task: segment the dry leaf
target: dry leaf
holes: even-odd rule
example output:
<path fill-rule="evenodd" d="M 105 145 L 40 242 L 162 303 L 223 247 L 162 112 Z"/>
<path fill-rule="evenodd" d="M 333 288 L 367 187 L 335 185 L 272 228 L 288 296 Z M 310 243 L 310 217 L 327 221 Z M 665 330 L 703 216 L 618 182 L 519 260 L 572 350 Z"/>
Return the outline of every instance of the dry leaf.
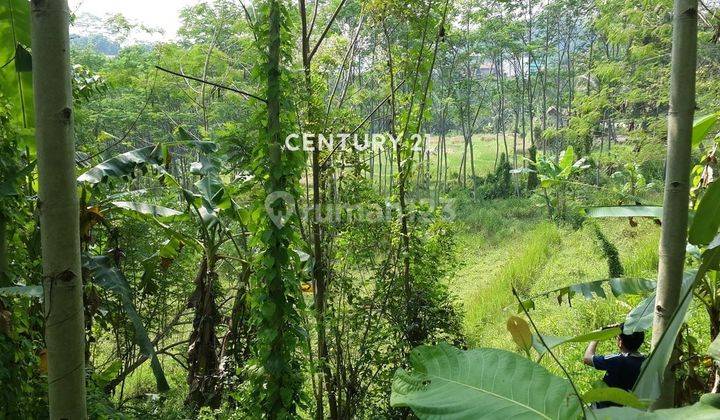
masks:
<path fill-rule="evenodd" d="M 516 344 L 526 351 L 528 351 L 532 346 L 532 335 L 528 323 L 522 318 L 515 316 L 511 316 L 507 322 L 507 328 Z"/>

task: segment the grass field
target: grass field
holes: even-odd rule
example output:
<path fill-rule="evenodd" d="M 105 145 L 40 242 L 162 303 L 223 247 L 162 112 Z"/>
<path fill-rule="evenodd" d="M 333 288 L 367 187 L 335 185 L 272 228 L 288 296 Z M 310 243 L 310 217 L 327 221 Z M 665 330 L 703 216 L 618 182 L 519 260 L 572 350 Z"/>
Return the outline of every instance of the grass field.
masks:
<path fill-rule="evenodd" d="M 524 297 L 576 283 L 608 278 L 608 267 L 590 221 L 578 229 L 549 222 L 540 197 L 468 202 L 459 213 L 460 234 L 457 255 L 463 266 L 448 283 L 464 312 L 464 325 L 469 347 L 492 347 L 519 351 L 506 328 L 507 317 L 517 314 L 518 306 L 511 292 L 513 286 Z M 612 323 L 621 322 L 638 301 L 640 297 L 629 297 L 625 300 L 615 299 L 608 291 L 609 299 L 586 300 L 580 296 L 574 296 L 571 307 L 566 300 L 560 306 L 554 297 L 538 299 L 531 315 L 543 335 L 574 336 Z M 627 277 L 655 278 L 657 272 L 659 227 L 650 221 L 642 221 L 634 228 L 625 220 L 600 221 L 597 225 L 618 249 Z M 582 389 L 588 389 L 594 381 L 600 380 L 603 375 L 582 364 L 581 359 L 586 343 L 570 343 L 555 349 L 555 353 Z M 475 161 L 479 177 L 494 169 L 496 147 L 494 136 L 483 135 L 476 138 Z M 462 137 L 453 137 L 448 143 L 450 173 L 457 172 L 462 154 Z M 613 340 L 599 344 L 599 352 L 608 353 L 617 351 Z M 543 364 L 558 375 L 563 373 L 550 357 L 543 359 Z M 649 351 L 647 343 L 642 351 Z"/>
<path fill-rule="evenodd" d="M 492 171 L 496 163 L 497 146 L 495 135 L 491 134 L 478 134 L 473 137 L 473 150 L 475 171 L 477 176 L 482 176 Z M 446 139 L 447 144 L 448 172 L 448 177 L 452 178 L 459 172 L 464 146 L 464 138 L 460 135 L 448 135 Z M 427 148 L 429 152 L 430 166 L 430 179 L 434 181 L 437 177 L 438 155 L 438 146 L 439 138 L 435 136 L 429 136 Z M 373 161 L 374 169 L 374 178 L 384 180 L 387 184 L 390 171 L 387 162 L 388 157 L 384 156 L 382 160 L 382 171 L 380 165 L 380 159 L 376 158 Z M 513 155 L 513 139 L 510 132 L 507 136 L 509 155 Z M 499 153 L 504 153 L 504 142 L 500 136 Z M 518 155 L 522 153 L 522 144 L 518 144 Z M 471 174 L 470 164 L 468 163 L 467 172 L 468 178 Z M 395 173 L 397 163 L 393 161 L 393 173 Z M 422 159 L 428 159 L 427 153 Z M 521 161 L 521 155 L 517 159 Z"/>
<path fill-rule="evenodd" d="M 531 199 L 510 199 L 480 203 L 474 211 L 467 212 L 461 223 L 465 229 L 459 239 L 458 256 L 464 265 L 449 284 L 461 304 L 465 314 L 465 328 L 469 347 L 493 347 L 516 351 L 517 347 L 506 329 L 506 322 L 509 316 L 517 314 L 518 305 L 511 292 L 513 286 L 524 297 L 576 283 L 608 278 L 608 267 L 590 225 L 577 230 L 545 221 L 542 209 Z M 576 295 L 570 307 L 566 300 L 560 306 L 554 297 L 538 299 L 531 315 L 543 335 L 574 336 L 609 324 L 623 321 L 626 314 L 640 299 L 632 297 L 625 301 L 613 298 L 588 300 Z M 657 265 L 657 245 L 659 237 L 659 228 L 647 220 L 634 229 L 625 221 L 601 222 L 600 227 L 607 237 L 617 246 L 628 277 L 654 277 Z M 571 343 L 556 349 L 555 353 L 570 372 L 578 378 L 583 389 L 603 376 L 580 363 L 585 343 Z M 600 344 L 600 352 L 615 352 L 614 341 Z M 548 357 L 544 365 L 558 374 L 562 372 Z"/>

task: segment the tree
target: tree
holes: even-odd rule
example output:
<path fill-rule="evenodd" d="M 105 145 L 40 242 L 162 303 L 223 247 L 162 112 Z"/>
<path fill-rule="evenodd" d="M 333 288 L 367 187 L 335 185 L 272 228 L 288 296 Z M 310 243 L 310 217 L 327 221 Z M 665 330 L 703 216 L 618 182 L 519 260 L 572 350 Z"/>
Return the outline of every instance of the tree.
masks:
<path fill-rule="evenodd" d="M 41 232 L 42 260 L 45 296 L 46 341 L 47 345 L 50 419 L 81 419 L 86 418 L 84 316 L 80 245 L 79 208 L 76 192 L 75 157 L 71 79 L 69 59 L 69 10 L 66 0 L 37 0 L 32 2 L 33 75 L 36 124 L 37 155 L 39 178 L 39 205 Z"/>
<path fill-rule="evenodd" d="M 671 317 L 678 306 L 683 277 L 687 232 L 690 185 L 691 153 L 693 120 L 695 105 L 695 79 L 697 48 L 697 0 L 675 0 L 674 7 L 671 86 L 670 91 L 670 109 L 668 115 L 668 138 L 667 165 L 664 198 L 662 234 L 660 243 L 657 294 L 653 327 L 653 348 L 657 346 L 664 332 L 668 329 Z M 666 369 L 661 398 L 656 403 L 656 408 L 672 407 L 674 384 L 671 371 Z"/>
<path fill-rule="evenodd" d="M 300 325 L 300 313 L 303 303 L 299 294 L 300 287 L 297 266 L 297 255 L 292 251 L 298 237 L 294 231 L 296 220 L 291 223 L 273 222 L 269 214 L 262 219 L 258 240 L 262 241 L 261 250 L 255 257 L 254 300 L 258 327 L 257 340 L 257 356 L 262 373 L 253 392 L 261 412 L 269 419 L 296 417 L 303 385 L 302 371 L 296 352 L 302 337 L 306 334 Z M 284 69 L 288 45 L 285 41 L 283 20 L 287 13 L 286 5 L 279 0 L 269 0 L 263 6 L 264 18 L 267 24 L 258 43 L 259 47 L 268 52 L 265 67 L 266 109 L 263 109 L 266 129 L 261 131 L 263 138 L 257 150 L 261 163 L 256 170 L 258 176 L 265 177 L 265 210 L 276 215 L 288 215 L 288 204 L 284 197 L 297 191 L 297 168 L 304 164 L 305 154 L 283 150 L 283 131 L 289 128 L 283 125 L 287 102 L 283 100 L 288 88 L 282 84 L 288 76 Z"/>

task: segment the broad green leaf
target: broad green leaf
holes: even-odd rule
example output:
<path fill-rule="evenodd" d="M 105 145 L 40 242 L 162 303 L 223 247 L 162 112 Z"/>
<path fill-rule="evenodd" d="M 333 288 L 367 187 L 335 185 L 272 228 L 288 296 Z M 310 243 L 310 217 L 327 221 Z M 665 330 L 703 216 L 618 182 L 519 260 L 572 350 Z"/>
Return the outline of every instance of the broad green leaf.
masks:
<path fill-rule="evenodd" d="M 593 403 L 603 401 L 609 401 L 624 406 L 640 409 L 644 409 L 648 407 L 648 403 L 640 400 L 637 396 L 620 388 L 608 387 L 592 388 L 584 394 L 582 398 L 585 403 Z"/>
<path fill-rule="evenodd" d="M 720 335 L 718 335 L 709 346 L 707 354 L 713 358 L 716 362 L 720 362 Z"/>
<path fill-rule="evenodd" d="M 164 392 L 169 390 L 169 386 L 165 377 L 163 369 L 155 352 L 154 347 L 148 336 L 148 334 L 134 306 L 130 286 L 122 273 L 118 269 L 113 267 L 109 258 L 104 256 L 90 257 L 84 259 L 84 265 L 90 272 L 93 278 L 94 282 L 103 288 L 116 294 L 120 298 L 123 308 L 131 322 L 133 326 L 135 334 L 135 339 L 142 353 L 151 360 L 151 367 L 156 380 L 157 388 L 159 392 Z"/>
<path fill-rule="evenodd" d="M 78 182 L 94 185 L 104 182 L 111 178 L 119 178 L 128 180 L 134 177 L 136 170 L 146 170 L 148 166 L 155 165 L 162 165 L 165 160 L 165 154 L 162 145 L 156 145 L 133 150 L 116 156 L 94 167 L 87 171 L 78 178 Z"/>
<path fill-rule="evenodd" d="M 704 394 L 696 404 L 684 407 L 658 410 L 651 412 L 643 411 L 629 407 L 612 407 L 593 411 L 594 416 L 592 418 L 599 420 L 633 420 L 637 419 L 666 420 L 684 419 L 693 420 L 714 420 L 720 418 L 720 394 Z"/>
<path fill-rule="evenodd" d="M 38 285 L 34 285 L 32 286 L 13 286 L 0 288 L 0 296 L 15 297 L 43 298 L 43 290 L 42 286 Z"/>
<path fill-rule="evenodd" d="M 698 206 L 689 231 L 689 243 L 697 245 L 706 245 L 710 243 L 716 235 L 720 226 L 720 182 L 714 181 L 705 192 Z"/>
<path fill-rule="evenodd" d="M 232 204 L 229 196 L 226 192 L 225 186 L 217 176 L 209 175 L 204 177 L 195 184 L 203 199 L 209 203 L 214 208 L 218 208 L 224 210 L 226 210 L 230 208 Z"/>
<path fill-rule="evenodd" d="M 538 172 L 534 170 L 527 167 L 522 167 L 524 168 L 519 168 L 510 170 L 509 172 L 512 174 L 525 174 L 534 173 Z"/>
<path fill-rule="evenodd" d="M 541 356 L 545 354 L 549 348 L 550 350 L 562 344 L 572 342 L 579 342 L 600 341 L 613 338 L 619 335 L 620 331 L 619 327 L 614 327 L 595 331 L 573 337 L 563 337 L 547 336 L 543 335 L 541 340 L 535 335 L 533 335 L 533 347 Z"/>
<path fill-rule="evenodd" d="M 658 398 L 660 394 L 663 375 L 666 366 L 669 361 L 676 339 L 692 300 L 692 290 L 698 278 L 704 277 L 704 272 L 702 268 L 699 270 L 694 270 L 686 272 L 683 279 L 683 284 L 680 301 L 676 310 L 671 316 L 671 320 L 667 329 L 654 349 L 643 363 L 639 377 L 633 389 L 634 393 L 643 399 L 654 400 Z M 654 308 L 654 302 L 652 306 Z"/>
<path fill-rule="evenodd" d="M 573 165 L 574 159 L 574 149 L 572 146 L 568 146 L 566 150 L 564 151 L 559 163 L 560 168 L 564 171 L 568 170 Z"/>
<path fill-rule="evenodd" d="M 663 208 L 660 206 L 616 206 L 612 207 L 592 207 L 585 209 L 588 216 L 593 218 L 622 217 L 649 217 L 658 219 L 662 219 Z"/>
<path fill-rule="evenodd" d="M 32 74 L 27 72 L 28 56 L 27 49 L 31 44 L 30 25 L 30 2 L 26 0 L 1 0 L 0 5 L 0 95 L 7 98 L 12 107 L 12 122 L 17 128 L 31 130 L 34 126 L 33 97 Z M 25 144 L 21 144 L 34 150 L 34 137 L 24 133 L 21 137 Z"/>
<path fill-rule="evenodd" d="M 624 324 L 624 334 L 630 334 L 636 332 L 648 330 L 652 326 L 653 322 L 655 303 L 655 295 L 654 293 L 642 300 L 626 317 Z"/>
<path fill-rule="evenodd" d="M 698 270 L 687 271 L 684 276 L 681 297 L 677 308 L 670 317 L 669 325 L 652 352 L 644 362 L 638 379 L 632 391 L 641 398 L 653 400 L 659 397 L 664 370 L 668 363 L 680 329 L 683 323 L 692 299 L 692 291 L 697 281 L 703 278 L 707 272 L 717 266 L 720 261 L 720 244 L 712 243 L 716 246 L 711 245 L 702 255 L 702 262 Z"/>
<path fill-rule="evenodd" d="M 693 124 L 692 139 L 692 144 L 694 148 L 701 143 L 705 138 L 709 132 L 716 124 L 720 115 L 720 113 L 715 113 L 707 115 L 695 119 Z"/>
<path fill-rule="evenodd" d="M 34 169 L 37 164 L 33 161 L 25 167 L 19 171 L 11 175 L 9 179 L 7 179 L 0 183 L 0 197 L 16 196 L 19 192 L 17 190 L 17 181 L 20 179 L 25 177 L 30 174 Z"/>
<path fill-rule="evenodd" d="M 582 413 L 580 403 L 568 381 L 553 375 L 543 367 L 517 354 L 497 349 L 478 349 L 463 351 L 444 343 L 436 346 L 421 346 L 412 351 L 410 358 L 411 372 L 400 369 L 396 371 L 392 386 L 391 403 L 392 407 L 410 407 L 420 419 L 466 419 L 495 418 L 532 419 L 575 419 Z"/>
<path fill-rule="evenodd" d="M 116 207 L 145 215 L 162 218 L 173 218 L 183 216 L 184 213 L 170 208 L 144 203 L 120 201 L 114 201 L 110 203 Z"/>
<path fill-rule="evenodd" d="M 218 144 L 214 142 L 201 140 L 194 136 L 183 127 L 179 126 L 175 131 L 176 138 L 182 143 L 190 145 L 195 147 L 205 154 L 209 154 L 214 153 L 219 149 Z"/>

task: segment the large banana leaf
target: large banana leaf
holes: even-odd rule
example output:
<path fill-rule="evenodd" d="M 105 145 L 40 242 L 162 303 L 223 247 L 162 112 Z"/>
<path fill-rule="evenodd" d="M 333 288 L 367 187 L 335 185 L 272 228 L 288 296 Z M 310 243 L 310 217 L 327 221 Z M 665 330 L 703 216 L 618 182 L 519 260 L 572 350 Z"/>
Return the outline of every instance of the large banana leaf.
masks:
<path fill-rule="evenodd" d="M 715 420 L 720 418 L 720 394 L 705 394 L 700 398 L 699 402 L 693 405 L 684 407 L 658 410 L 651 412 L 643 411 L 628 407 L 613 407 L 593 411 L 593 418 L 599 420 L 634 420 L 638 419 L 665 420 L 685 419 L 700 420 Z"/>
<path fill-rule="evenodd" d="M 153 145 L 123 153 L 105 161 L 87 171 L 78 178 L 78 182 L 91 184 L 93 186 L 112 178 L 119 178 L 127 180 L 134 177 L 136 170 L 147 170 L 147 166 L 157 165 L 161 165 L 167 160 L 167 149 L 163 144 Z"/>
<path fill-rule="evenodd" d="M 720 335 L 718 335 L 709 346 L 707 354 L 713 358 L 716 362 L 720 362 Z"/>
<path fill-rule="evenodd" d="M 170 208 L 151 204 L 135 202 L 119 201 L 114 201 L 110 203 L 117 208 L 142 215 L 174 220 L 183 216 L 184 216 L 184 213 Z"/>
<path fill-rule="evenodd" d="M 587 404 L 604 401 L 612 402 L 624 406 L 642 409 L 647 408 L 649 404 L 646 402 L 641 400 L 635 395 L 620 388 L 610 387 L 605 386 L 591 389 L 584 394 L 582 398 L 585 403 Z"/>
<path fill-rule="evenodd" d="M 413 370 L 409 372 L 400 368 L 396 373 L 392 384 L 391 405 L 395 407 L 410 407 L 420 419 L 494 419 L 502 418 L 525 419 L 575 419 L 582 413 L 580 403 L 568 381 L 553 375 L 543 367 L 517 354 L 497 349 L 479 349 L 462 351 L 444 343 L 436 346 L 421 346 L 411 352 L 410 361 Z"/>
<path fill-rule="evenodd" d="M 579 335 L 572 337 L 559 337 L 542 335 L 542 341 L 538 336 L 534 335 L 532 337 L 532 346 L 541 356 L 545 354 L 548 349 L 552 349 L 562 344 L 572 342 L 578 343 L 580 342 L 599 341 L 613 338 L 619 335 L 621 331 L 619 327 L 613 327 Z"/>
<path fill-rule="evenodd" d="M 697 245 L 706 245 L 710 243 L 716 235 L 720 226 L 720 182 L 716 181 L 710 185 L 700 201 L 689 231 L 689 243 Z"/>
<path fill-rule="evenodd" d="M 717 266 L 720 256 L 720 244 L 715 244 L 715 247 L 710 247 L 702 254 L 702 262 L 699 268 L 685 273 L 680 301 L 676 310 L 671 316 L 669 325 L 652 352 L 644 362 L 638 379 L 633 390 L 640 398 L 655 400 L 660 394 L 662 380 L 665 368 L 669 361 L 680 329 L 683 323 L 692 299 L 694 286 L 698 280 L 702 279 L 709 270 Z"/>
<path fill-rule="evenodd" d="M 652 326 L 653 322 L 655 303 L 655 293 L 642 300 L 626 317 L 624 325 L 624 334 L 631 334 L 635 332 L 644 331 L 648 329 Z"/>
<path fill-rule="evenodd" d="M 715 126 L 720 116 L 720 112 L 714 113 L 697 118 L 694 120 L 692 136 L 692 141 L 693 147 L 698 146 L 707 135 L 710 130 Z"/>
<path fill-rule="evenodd" d="M 533 296 L 523 301 L 522 304 L 526 309 L 534 308 L 534 300 L 538 298 L 547 298 L 553 295 L 560 303 L 566 295 L 570 299 L 578 293 L 587 299 L 592 299 L 596 297 L 603 298 L 607 298 L 603 285 L 608 284 L 614 297 L 619 297 L 625 295 L 641 295 L 651 291 L 655 290 L 656 284 L 654 280 L 639 278 L 612 278 L 570 285 L 541 293 Z M 518 312 L 523 310 L 519 307 Z"/>
<path fill-rule="evenodd" d="M 164 392 L 169 390 L 169 385 L 165 377 L 163 369 L 155 352 L 153 345 L 143 324 L 133 304 L 130 286 L 122 273 L 118 269 L 113 267 L 108 257 L 102 256 L 90 257 L 84 259 L 84 265 L 90 272 L 95 282 L 103 288 L 118 295 L 121 301 L 123 308 L 131 322 L 134 329 L 136 341 L 143 355 L 147 356 L 151 361 L 151 367 L 156 380 L 157 388 L 158 392 Z"/>

